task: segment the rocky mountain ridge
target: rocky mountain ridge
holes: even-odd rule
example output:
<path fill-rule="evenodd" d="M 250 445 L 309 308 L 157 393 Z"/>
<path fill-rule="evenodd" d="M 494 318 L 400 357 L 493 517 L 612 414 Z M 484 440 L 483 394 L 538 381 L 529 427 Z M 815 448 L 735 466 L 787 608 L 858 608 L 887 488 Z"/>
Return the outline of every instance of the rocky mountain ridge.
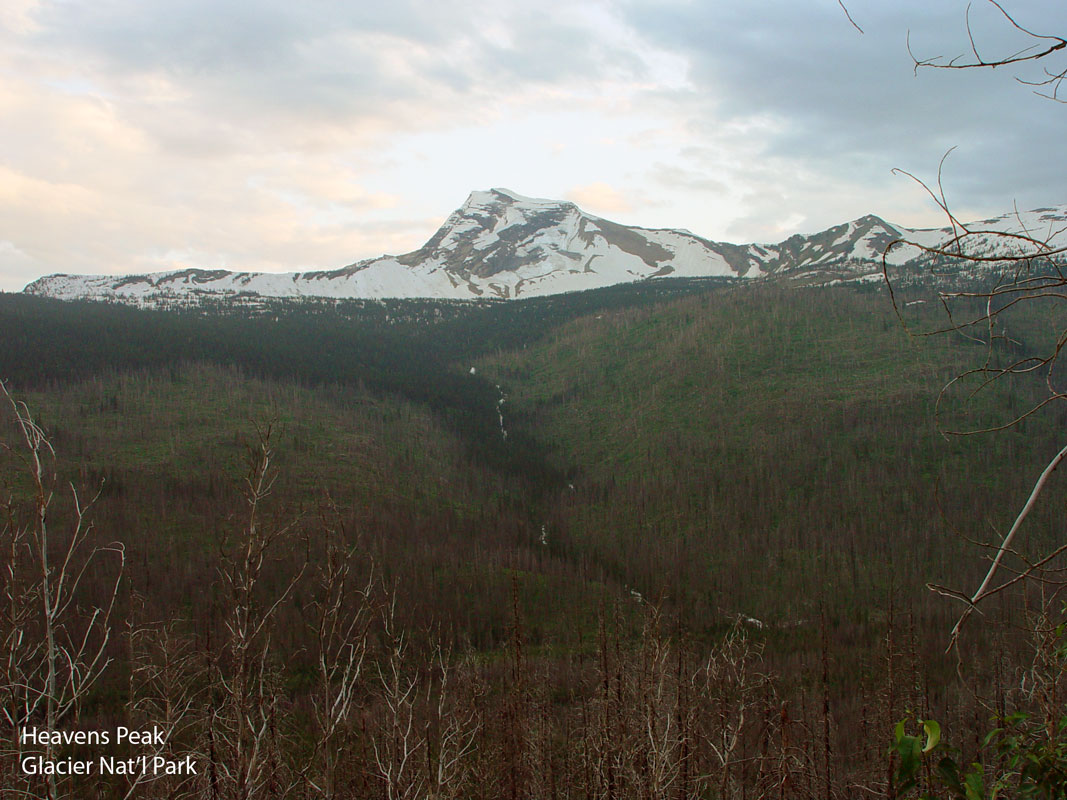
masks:
<path fill-rule="evenodd" d="M 92 299 L 141 305 L 195 305 L 206 300 L 236 297 L 267 297 L 508 299 L 548 295 L 666 277 L 784 278 L 814 282 L 877 280 L 881 277 L 883 253 L 895 241 L 936 248 L 953 242 L 953 228 L 913 230 L 868 215 L 812 235 L 794 235 L 779 243 L 742 245 L 710 241 L 685 230 L 630 227 L 585 213 L 573 203 L 530 198 L 505 189 L 473 192 L 421 248 L 405 255 L 371 258 L 334 270 L 277 274 L 194 269 L 132 276 L 84 276 L 57 274 L 41 278 L 28 285 L 24 292 L 64 299 Z M 1006 255 L 1005 247 L 1018 247 L 1018 255 L 1026 254 L 1026 247 L 1002 234 L 1022 232 L 1063 245 L 1067 205 L 982 220 L 967 241 L 968 251 Z M 932 257 L 920 247 L 899 243 L 888 251 L 887 262 L 895 267 L 928 266 Z"/>

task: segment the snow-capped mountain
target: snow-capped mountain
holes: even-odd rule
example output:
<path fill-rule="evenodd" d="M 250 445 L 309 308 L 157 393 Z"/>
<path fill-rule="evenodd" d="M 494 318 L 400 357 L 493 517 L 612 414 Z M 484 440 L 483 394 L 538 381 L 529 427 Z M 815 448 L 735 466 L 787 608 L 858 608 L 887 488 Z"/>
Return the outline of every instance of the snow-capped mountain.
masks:
<path fill-rule="evenodd" d="M 572 203 L 530 198 L 502 189 L 473 192 L 423 247 L 406 255 L 372 258 L 335 270 L 276 274 L 194 269 L 134 276 L 92 276 L 50 275 L 27 285 L 25 292 L 65 299 L 109 300 L 140 305 L 195 304 L 205 299 L 241 296 L 363 298 L 513 298 L 553 294 L 663 277 L 757 277 L 786 276 L 811 280 L 862 280 L 880 276 L 883 254 L 890 243 L 903 240 L 934 248 L 952 241 L 953 229 L 910 230 L 869 215 L 813 235 L 795 235 L 779 243 L 741 245 L 711 242 L 684 230 L 640 228 L 622 225 L 585 213 Z M 1003 252 L 1004 242 L 995 232 L 1028 232 L 1041 239 L 1056 231 L 1059 243 L 1066 243 L 1067 205 L 985 220 L 973 227 L 990 233 L 968 238 L 968 252 Z M 925 263 L 930 257 L 920 248 L 899 244 L 890 250 L 887 261 L 894 266 Z"/>

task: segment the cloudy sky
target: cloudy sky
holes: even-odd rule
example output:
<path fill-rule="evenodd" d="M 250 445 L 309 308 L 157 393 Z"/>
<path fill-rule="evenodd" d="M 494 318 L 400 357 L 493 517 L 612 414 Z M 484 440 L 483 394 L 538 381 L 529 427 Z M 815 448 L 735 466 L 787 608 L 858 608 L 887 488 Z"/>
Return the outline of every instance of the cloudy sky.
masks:
<path fill-rule="evenodd" d="M 920 186 L 891 172 L 895 166 L 932 180 L 946 150 L 944 185 L 957 213 L 970 217 L 1067 202 L 1067 161 L 1062 153 L 1067 108 L 1036 96 L 1014 79 L 1040 77 L 1040 65 L 979 72 L 914 70 L 906 39 L 917 57 L 965 54 L 969 48 L 963 0 L 846 0 L 856 30 L 835 0 L 499 0 L 495 3 L 452 0 L 2 0 L 0 15 L 0 290 L 14 290 L 45 273 L 128 273 L 194 267 L 279 271 L 338 267 L 362 258 L 417 249 L 471 190 L 503 186 L 526 195 L 573 200 L 590 212 L 633 225 L 687 228 L 710 239 L 770 242 L 873 212 L 906 225 L 941 224 Z M 989 58 L 1029 44 L 986 2 L 975 0 L 970 19 L 978 50 Z M 1060 0 L 1003 0 L 1020 24 L 1042 33 L 1067 33 L 1067 4 Z"/>

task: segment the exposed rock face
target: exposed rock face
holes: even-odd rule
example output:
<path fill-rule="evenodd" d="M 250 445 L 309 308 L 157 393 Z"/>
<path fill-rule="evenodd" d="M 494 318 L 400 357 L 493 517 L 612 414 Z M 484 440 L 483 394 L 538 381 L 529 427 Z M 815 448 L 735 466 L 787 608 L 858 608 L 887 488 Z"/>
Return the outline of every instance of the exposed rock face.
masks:
<path fill-rule="evenodd" d="M 228 296 L 370 298 L 510 298 L 553 294 L 663 277 L 787 277 L 816 280 L 861 280 L 878 278 L 887 246 L 901 239 L 934 248 L 953 239 L 952 229 L 909 230 L 869 215 L 812 235 L 795 235 L 780 243 L 739 245 L 713 242 L 683 230 L 633 228 L 587 214 L 572 203 L 530 198 L 502 189 L 473 192 L 422 248 L 408 254 L 370 259 L 334 270 L 279 274 L 194 269 L 135 276 L 86 276 L 54 275 L 35 280 L 24 291 L 64 299 L 98 299 L 145 305 L 172 303 L 187 305 Z M 971 252 L 997 252 L 1006 245 L 995 233 L 1030 230 L 1038 239 L 1067 223 L 1067 207 L 1056 207 L 986 220 L 974 226 L 990 233 L 976 235 L 967 241 Z M 921 248 L 897 245 L 885 257 L 892 266 L 923 265 L 930 258 Z"/>

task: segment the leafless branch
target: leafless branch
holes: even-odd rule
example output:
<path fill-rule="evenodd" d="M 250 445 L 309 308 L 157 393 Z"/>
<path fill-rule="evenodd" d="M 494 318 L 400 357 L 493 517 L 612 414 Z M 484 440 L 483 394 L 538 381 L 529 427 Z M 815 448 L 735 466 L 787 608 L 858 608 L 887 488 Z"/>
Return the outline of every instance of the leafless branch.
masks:
<path fill-rule="evenodd" d="M 22 440 L 20 459 L 29 482 L 32 499 L 23 505 L 25 521 L 20 519 L 13 499 L 6 504 L 3 524 L 5 567 L 5 613 L 0 623 L 3 645 L 0 697 L 3 702 L 3 718 L 12 729 L 12 742 L 0 755 L 20 757 L 23 745 L 16 731 L 33 720 L 41 720 L 47 730 L 55 730 L 62 721 L 76 712 L 111 663 L 108 654 L 111 626 L 125 564 L 123 544 L 92 545 L 93 526 L 88 516 L 101 491 L 84 503 L 72 483 L 69 531 L 57 538 L 52 527 L 52 508 L 56 481 L 55 452 L 45 431 L 36 423 L 25 402 L 15 400 L 1 381 L 0 390 L 12 412 Z M 85 572 L 95 559 L 111 554 L 118 560 L 113 582 L 102 603 L 76 614 Z M 45 797 L 54 800 L 62 794 L 61 777 L 46 774 L 44 783 Z M 46 760 L 54 758 L 55 746 L 46 742 L 43 755 Z"/>
<path fill-rule="evenodd" d="M 1011 28 L 1032 40 L 1029 46 L 1005 55 L 988 58 L 979 53 L 970 18 L 971 4 L 966 9 L 966 30 L 969 44 L 970 56 L 959 55 L 951 58 L 940 56 L 921 58 L 916 56 L 911 48 L 910 31 L 907 40 L 907 50 L 913 61 L 915 71 L 926 68 L 961 70 L 1002 67 L 1047 59 L 1067 50 L 1067 39 L 1058 35 L 1038 33 L 1022 25 L 996 0 L 987 0 L 997 11 Z M 1043 72 L 1044 77 L 1034 80 L 1016 78 L 1021 84 L 1045 90 L 1035 92 L 1045 98 L 1059 102 L 1065 102 L 1059 95 L 1060 88 L 1067 75 L 1067 69 L 1050 69 L 1046 67 Z"/>
<path fill-rule="evenodd" d="M 862 34 L 864 33 L 863 29 L 857 24 L 851 15 L 849 11 L 842 0 L 838 0 L 839 5 L 846 16 L 848 20 L 857 31 Z"/>

